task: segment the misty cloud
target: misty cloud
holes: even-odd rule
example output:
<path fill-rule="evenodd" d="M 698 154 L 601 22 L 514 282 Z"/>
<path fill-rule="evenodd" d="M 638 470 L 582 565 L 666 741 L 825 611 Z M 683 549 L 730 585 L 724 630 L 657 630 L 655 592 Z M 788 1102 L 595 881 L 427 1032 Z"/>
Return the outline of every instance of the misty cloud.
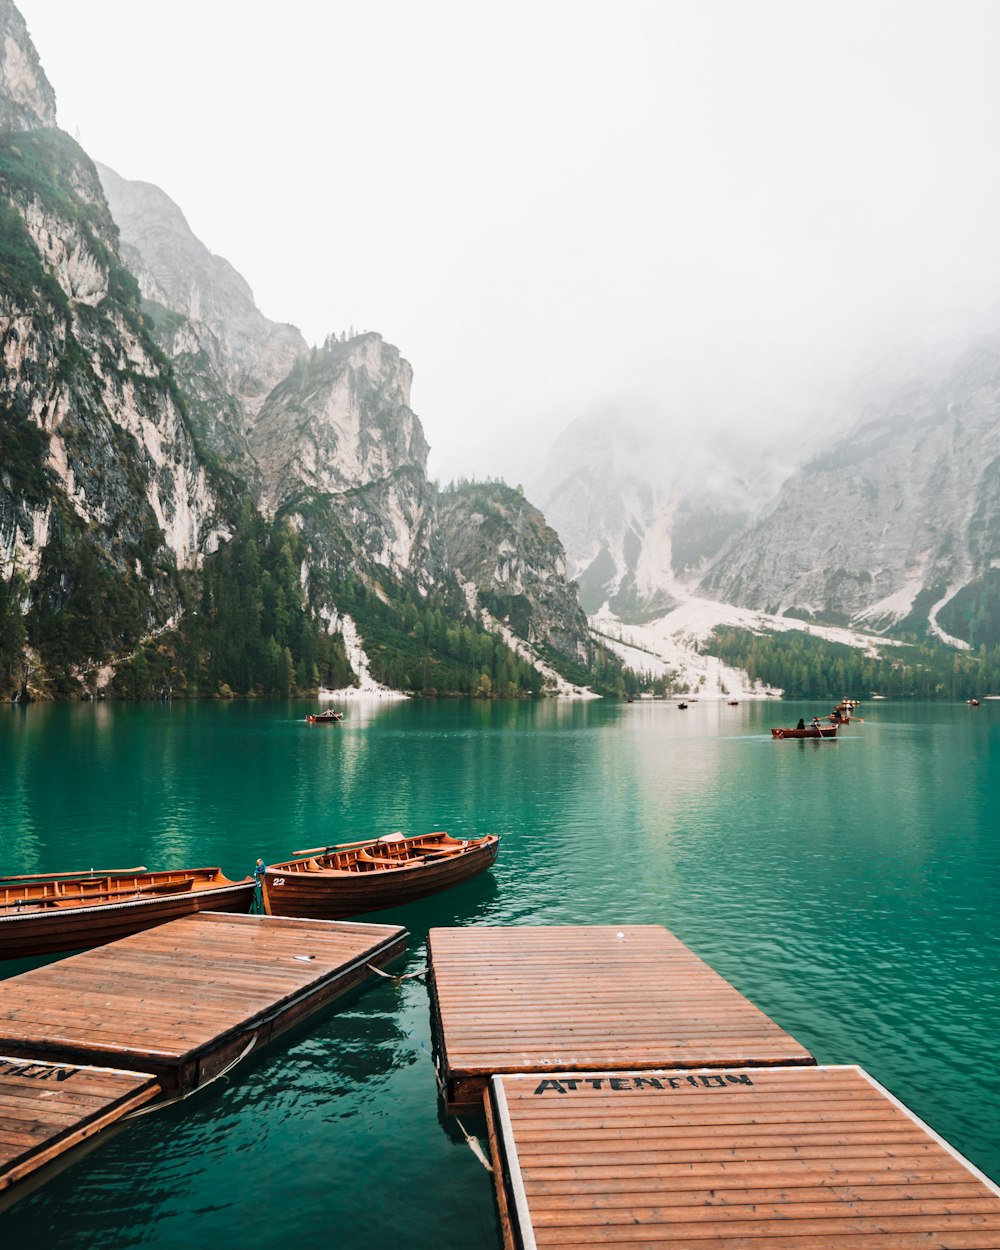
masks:
<path fill-rule="evenodd" d="M 833 413 L 855 372 L 907 343 L 911 352 L 991 322 L 1000 282 L 1000 171 L 994 147 L 1000 88 L 993 61 L 1000 33 L 1000 9 L 985 0 L 781 3 L 776 0 L 668 2 L 510 4 L 490 11 L 447 0 L 421 5 L 247 4 L 237 25 L 228 10 L 177 0 L 169 17 L 122 0 L 23 0 L 20 6 L 57 94 L 60 124 L 123 176 L 157 183 L 179 204 L 198 236 L 246 276 L 265 315 L 298 324 L 311 342 L 353 324 L 381 331 L 415 366 L 413 400 L 432 446 L 431 469 L 440 474 L 516 472 L 526 449 L 602 403 L 629 406 L 669 437 L 735 429 L 760 440 L 797 430 L 809 413 Z"/>

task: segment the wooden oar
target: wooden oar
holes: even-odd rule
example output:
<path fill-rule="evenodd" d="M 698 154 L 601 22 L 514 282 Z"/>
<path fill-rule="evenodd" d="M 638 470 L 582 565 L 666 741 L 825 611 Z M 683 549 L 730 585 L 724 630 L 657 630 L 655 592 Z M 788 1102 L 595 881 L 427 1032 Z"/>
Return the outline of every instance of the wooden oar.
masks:
<path fill-rule="evenodd" d="M 17 876 L 6 876 L 0 877 L 0 881 L 4 882 L 21 881 L 40 881 L 70 879 L 85 877 L 91 877 L 128 876 L 146 872 L 144 865 L 133 868 L 111 869 L 98 869 L 23 875 Z"/>
<path fill-rule="evenodd" d="M 341 849 L 350 849 L 374 844 L 378 842 L 378 838 L 369 838 L 364 840 L 308 849 L 296 850 L 291 853 L 295 856 L 310 856 L 319 854 L 323 854 Z"/>

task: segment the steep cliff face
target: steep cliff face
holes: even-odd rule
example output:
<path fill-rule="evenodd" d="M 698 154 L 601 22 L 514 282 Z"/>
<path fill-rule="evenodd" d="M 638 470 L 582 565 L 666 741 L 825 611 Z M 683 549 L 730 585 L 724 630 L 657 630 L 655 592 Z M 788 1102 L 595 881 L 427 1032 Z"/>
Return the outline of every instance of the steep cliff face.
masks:
<path fill-rule="evenodd" d="M 261 474 L 263 511 L 287 518 L 308 538 L 316 565 L 343 576 L 369 571 L 430 586 L 444 570 L 435 516 L 435 493 L 426 476 L 427 445 L 419 419 L 409 407 L 412 370 L 396 349 L 371 332 L 342 343 L 332 339 L 300 360 L 290 374 L 269 394 L 250 436 L 250 446 Z"/>
<path fill-rule="evenodd" d="M 257 309 L 249 286 L 225 259 L 212 254 L 191 231 L 179 207 L 163 191 L 151 184 L 125 180 L 106 166 L 96 166 L 115 222 L 121 233 L 122 256 L 139 283 L 147 323 L 170 360 L 187 397 L 190 416 L 202 443 L 228 468 L 257 485 L 257 470 L 246 441 L 267 396 L 308 348 L 295 326 L 271 322 Z"/>
<path fill-rule="evenodd" d="M 440 496 L 439 515 L 449 565 L 465 583 L 474 587 L 480 604 L 532 646 L 571 658 L 576 664 L 590 665 L 595 655 L 576 587 L 567 580 L 565 554 L 559 538 L 540 512 L 516 490 L 499 483 L 471 484 L 455 487 Z"/>
<path fill-rule="evenodd" d="M 192 567 L 223 533 L 215 497 L 187 427 L 182 402 L 167 363 L 142 326 L 136 284 L 119 259 L 114 227 L 93 164 L 66 134 L 36 124 L 51 115 L 51 89 L 36 72 L 37 97 L 29 97 L 27 71 L 19 77 L 18 111 L 6 116 L 31 120 L 31 129 L 0 133 L 0 348 L 4 363 L 0 386 L 0 570 L 6 580 L 15 572 L 23 579 L 33 640 L 79 665 L 102 658 L 109 645 L 128 646 L 143 629 L 155 629 L 176 612 L 179 600 L 178 570 Z M 30 41 L 11 51 L 19 27 L 6 4 L 2 9 L 7 64 L 38 66 Z M 67 623 L 87 617 L 85 626 L 67 632 Z"/>
<path fill-rule="evenodd" d="M 938 616 L 959 592 L 982 581 L 1000 558 L 1000 338 L 982 342 L 955 362 L 934 383 L 920 382 L 903 388 L 879 410 L 867 413 L 850 434 L 810 461 L 787 481 L 773 510 L 738 539 L 711 568 L 702 586 L 707 594 L 744 606 L 884 628 L 904 623 L 910 628 L 938 628 Z"/>
<path fill-rule="evenodd" d="M 50 128 L 56 126 L 56 101 L 55 94 L 43 70 L 21 14 L 9 0 L 0 0 L 0 132 Z"/>

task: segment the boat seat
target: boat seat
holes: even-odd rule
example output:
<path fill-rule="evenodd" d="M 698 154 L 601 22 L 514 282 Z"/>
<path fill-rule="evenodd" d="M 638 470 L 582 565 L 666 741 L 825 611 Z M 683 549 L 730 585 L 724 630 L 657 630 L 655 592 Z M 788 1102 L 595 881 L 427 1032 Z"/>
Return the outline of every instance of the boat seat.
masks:
<path fill-rule="evenodd" d="M 383 868 L 387 866 L 387 861 L 383 859 L 377 858 L 369 855 L 363 850 L 359 850 L 354 858 L 356 863 L 363 866 L 363 870 L 367 870 L 369 865 L 373 869 Z"/>

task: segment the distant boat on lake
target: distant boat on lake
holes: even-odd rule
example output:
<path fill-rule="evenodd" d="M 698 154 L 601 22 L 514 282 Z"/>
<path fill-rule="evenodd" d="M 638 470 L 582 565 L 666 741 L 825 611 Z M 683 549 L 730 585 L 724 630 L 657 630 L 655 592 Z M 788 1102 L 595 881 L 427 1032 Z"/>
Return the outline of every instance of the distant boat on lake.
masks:
<path fill-rule="evenodd" d="M 772 738 L 777 739 L 825 738 L 836 738 L 838 727 L 837 723 L 826 726 L 807 726 L 801 729 L 797 728 L 771 728 Z"/>
<path fill-rule="evenodd" d="M 462 883 L 493 865 L 499 849 L 499 836 L 494 834 L 471 840 L 456 839 L 441 831 L 418 837 L 404 837 L 400 834 L 301 853 L 307 857 L 267 866 L 262 876 L 264 910 L 269 914 L 301 918 L 340 919 L 405 904 Z"/>
<path fill-rule="evenodd" d="M 306 721 L 311 724 L 337 723 L 343 720 L 344 713 L 329 709 L 320 713 L 307 715 Z"/>
<path fill-rule="evenodd" d="M 256 885 L 252 876 L 238 882 L 227 879 L 218 867 L 151 872 L 132 870 L 0 878 L 0 958 L 20 958 L 94 947 L 201 910 L 249 913 Z"/>

